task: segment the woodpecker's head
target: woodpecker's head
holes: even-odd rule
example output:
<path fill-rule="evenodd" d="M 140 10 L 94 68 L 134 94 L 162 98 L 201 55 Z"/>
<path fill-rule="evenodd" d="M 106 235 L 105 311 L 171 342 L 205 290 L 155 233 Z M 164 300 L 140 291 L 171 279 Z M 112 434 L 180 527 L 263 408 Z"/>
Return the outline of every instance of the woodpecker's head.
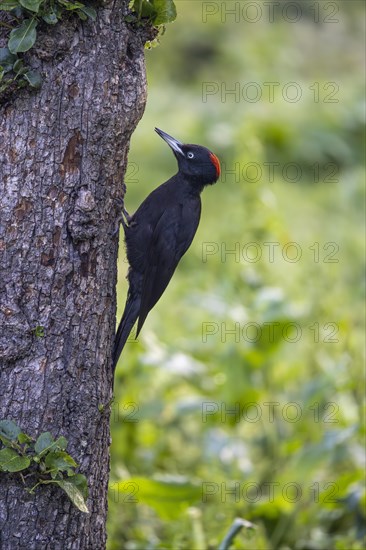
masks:
<path fill-rule="evenodd" d="M 155 129 L 159 136 L 166 141 L 173 151 L 178 163 L 179 172 L 193 181 L 197 181 L 202 186 L 215 183 L 218 179 L 220 175 L 220 163 L 218 158 L 206 148 L 202 146 L 191 144 L 183 144 L 158 128 Z"/>

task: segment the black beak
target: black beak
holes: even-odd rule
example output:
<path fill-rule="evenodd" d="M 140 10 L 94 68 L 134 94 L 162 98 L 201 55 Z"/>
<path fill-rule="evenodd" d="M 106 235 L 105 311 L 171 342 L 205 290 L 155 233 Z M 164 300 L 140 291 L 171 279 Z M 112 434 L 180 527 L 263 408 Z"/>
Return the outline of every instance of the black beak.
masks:
<path fill-rule="evenodd" d="M 174 152 L 180 154 L 180 155 L 184 155 L 182 148 L 181 148 L 183 144 L 163 131 L 157 128 L 155 128 L 155 130 L 158 134 L 171 148 Z"/>

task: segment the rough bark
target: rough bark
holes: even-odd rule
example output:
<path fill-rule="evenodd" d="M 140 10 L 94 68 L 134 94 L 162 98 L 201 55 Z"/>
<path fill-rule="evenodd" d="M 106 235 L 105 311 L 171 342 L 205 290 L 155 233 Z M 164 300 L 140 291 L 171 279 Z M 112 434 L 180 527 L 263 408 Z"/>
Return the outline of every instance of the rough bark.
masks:
<path fill-rule="evenodd" d="M 96 23 L 71 20 L 40 33 L 36 52 L 27 58 L 33 67 L 42 70 L 44 81 L 39 92 L 22 91 L 2 108 L 0 126 L 1 153 L 0 308 L 0 418 L 12 419 L 26 432 L 35 437 L 47 430 L 55 436 L 64 435 L 69 441 L 68 451 L 80 465 L 79 471 L 87 476 L 90 493 L 88 501 L 89 515 L 78 511 L 58 487 L 41 486 L 33 496 L 25 491 L 16 475 L 0 474 L 0 546 L 2 550 L 28 549 L 103 549 L 106 541 L 105 529 L 109 464 L 109 402 L 111 398 L 112 376 L 110 354 L 115 327 L 117 234 L 113 235 L 118 211 L 117 198 L 123 196 L 122 185 L 130 137 L 143 112 L 146 98 L 146 87 L 142 37 L 124 22 L 128 0 L 100 7 Z M 44 337 L 36 336 L 34 328 L 44 326 Z"/>

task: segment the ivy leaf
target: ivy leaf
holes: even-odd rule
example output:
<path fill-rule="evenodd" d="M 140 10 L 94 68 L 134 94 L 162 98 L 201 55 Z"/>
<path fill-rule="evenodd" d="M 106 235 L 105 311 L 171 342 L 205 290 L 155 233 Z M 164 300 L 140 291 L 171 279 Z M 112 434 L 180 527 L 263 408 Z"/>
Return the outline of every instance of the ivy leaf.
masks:
<path fill-rule="evenodd" d="M 37 71 L 31 70 L 24 74 L 24 78 L 27 80 L 31 87 L 35 88 L 39 88 L 40 87 L 42 83 L 42 79 L 41 74 Z"/>
<path fill-rule="evenodd" d="M 19 443 L 22 444 L 26 443 L 29 444 L 32 442 L 32 438 L 23 432 L 21 432 L 17 437 Z"/>
<path fill-rule="evenodd" d="M 68 481 L 78 488 L 78 489 L 82 494 L 84 499 L 87 500 L 89 491 L 88 490 L 87 480 L 85 476 L 82 474 L 76 474 L 71 477 L 70 477 Z"/>
<path fill-rule="evenodd" d="M 79 10 L 83 12 L 88 16 L 88 17 L 94 21 L 96 20 L 96 11 L 94 8 L 86 6 L 85 6 Z"/>
<path fill-rule="evenodd" d="M 48 452 L 54 448 L 55 444 L 54 438 L 53 437 L 50 432 L 43 432 L 38 438 L 35 444 L 35 451 L 38 455 L 42 455 Z"/>
<path fill-rule="evenodd" d="M 24 66 L 24 64 L 22 60 L 21 59 L 17 59 L 13 66 L 13 70 L 17 75 L 24 74 L 27 70 Z"/>
<path fill-rule="evenodd" d="M 9 0 L 0 4 L 0 9 L 5 11 L 9 11 L 19 6 L 19 4 L 18 0 Z"/>
<path fill-rule="evenodd" d="M 70 481 L 72 478 L 68 480 L 57 480 L 55 481 L 66 493 L 74 505 L 81 511 L 85 513 L 89 513 L 84 497 L 80 489 L 74 484 Z"/>
<path fill-rule="evenodd" d="M 3 445 L 7 447 L 11 447 L 12 445 L 12 441 L 0 434 L 0 440 L 3 444 Z M 2 87 L 1 92 L 3 89 Z"/>
<path fill-rule="evenodd" d="M 9 448 L 5 448 L 0 451 L 0 468 L 4 471 L 12 472 L 16 472 L 21 471 L 29 467 L 30 463 L 30 458 L 26 456 L 21 456 L 14 450 Z"/>
<path fill-rule="evenodd" d="M 67 0 L 59 0 L 59 3 L 64 6 L 66 10 L 70 11 L 80 9 L 85 7 L 84 4 L 77 1 L 73 2 L 71 2 Z"/>
<path fill-rule="evenodd" d="M 153 3 L 156 12 L 156 16 L 153 20 L 153 24 L 159 26 L 157 25 L 162 25 L 171 22 L 175 20 L 177 16 L 176 8 L 173 0 L 154 0 Z"/>
<path fill-rule="evenodd" d="M 71 468 L 76 468 L 77 464 L 71 456 L 67 453 L 63 451 L 52 452 L 48 453 L 45 460 L 45 464 L 48 469 L 53 470 L 57 470 L 61 471 L 68 470 Z"/>
<path fill-rule="evenodd" d="M 151 18 L 151 19 L 156 16 L 156 11 L 153 6 L 152 3 L 147 0 L 135 0 L 133 6 L 133 10 L 137 13 L 139 17 L 144 17 Z"/>
<path fill-rule="evenodd" d="M 60 436 L 55 442 L 55 447 L 56 447 L 61 450 L 65 450 L 67 447 L 68 441 L 64 436 Z"/>
<path fill-rule="evenodd" d="M 77 10 L 76 13 L 79 17 L 81 20 L 86 21 L 88 18 L 86 14 L 82 11 L 81 10 Z"/>
<path fill-rule="evenodd" d="M 58 22 L 58 19 L 56 13 L 52 11 L 49 12 L 42 16 L 42 18 L 47 24 L 54 25 Z"/>
<path fill-rule="evenodd" d="M 8 45 L 10 52 L 14 54 L 20 52 L 25 52 L 29 50 L 34 44 L 36 39 L 36 32 L 37 20 L 33 18 L 31 19 L 25 19 L 19 27 L 11 31 L 9 40 Z"/>
<path fill-rule="evenodd" d="M 14 63 L 16 60 L 16 55 L 12 54 L 7 47 L 3 47 L 5 48 L 0 48 L 0 64 L 2 67 L 5 73 L 11 71 Z"/>
<path fill-rule="evenodd" d="M 42 4 L 44 0 L 19 0 L 20 4 L 25 8 L 33 12 L 38 13 L 40 5 Z"/>
<path fill-rule="evenodd" d="M 136 22 L 137 18 L 135 14 L 131 14 L 127 15 L 124 19 L 124 21 L 129 22 Z"/>
<path fill-rule="evenodd" d="M 21 431 L 20 427 L 11 420 L 4 420 L 0 421 L 0 436 L 2 436 L 7 439 L 12 441 L 16 440 Z M 3 66 L 3 63 L 0 64 Z"/>

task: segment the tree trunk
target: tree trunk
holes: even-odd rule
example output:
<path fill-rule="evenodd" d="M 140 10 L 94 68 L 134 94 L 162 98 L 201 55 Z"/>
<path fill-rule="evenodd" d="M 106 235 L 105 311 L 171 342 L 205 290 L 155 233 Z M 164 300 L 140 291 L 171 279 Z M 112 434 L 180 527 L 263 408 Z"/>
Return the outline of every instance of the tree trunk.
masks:
<path fill-rule="evenodd" d="M 111 349 L 115 328 L 117 235 L 115 231 L 118 212 L 117 199 L 123 195 L 122 185 L 130 137 L 143 112 L 146 98 L 146 86 L 142 36 L 124 22 L 128 0 L 108 4 L 99 9 L 96 22 L 81 22 L 71 19 L 41 33 L 27 63 L 43 73 L 43 86 L 37 93 L 24 89 L 2 108 L 0 127 L 1 153 L 0 183 L 1 219 L 0 239 L 1 267 L 0 290 L 0 419 L 11 419 L 34 438 L 48 430 L 55 436 L 64 435 L 69 441 L 68 451 L 80 465 L 79 471 L 87 477 L 89 489 L 89 514 L 78 511 L 59 487 L 42 484 L 33 496 L 26 492 L 17 474 L 0 473 L 0 546 L 2 550 L 31 549 L 103 549 L 106 541 L 107 490 L 109 467 L 109 404 L 112 392 Z M 40 336 L 35 327 L 43 327 L 44 337 Z"/>

